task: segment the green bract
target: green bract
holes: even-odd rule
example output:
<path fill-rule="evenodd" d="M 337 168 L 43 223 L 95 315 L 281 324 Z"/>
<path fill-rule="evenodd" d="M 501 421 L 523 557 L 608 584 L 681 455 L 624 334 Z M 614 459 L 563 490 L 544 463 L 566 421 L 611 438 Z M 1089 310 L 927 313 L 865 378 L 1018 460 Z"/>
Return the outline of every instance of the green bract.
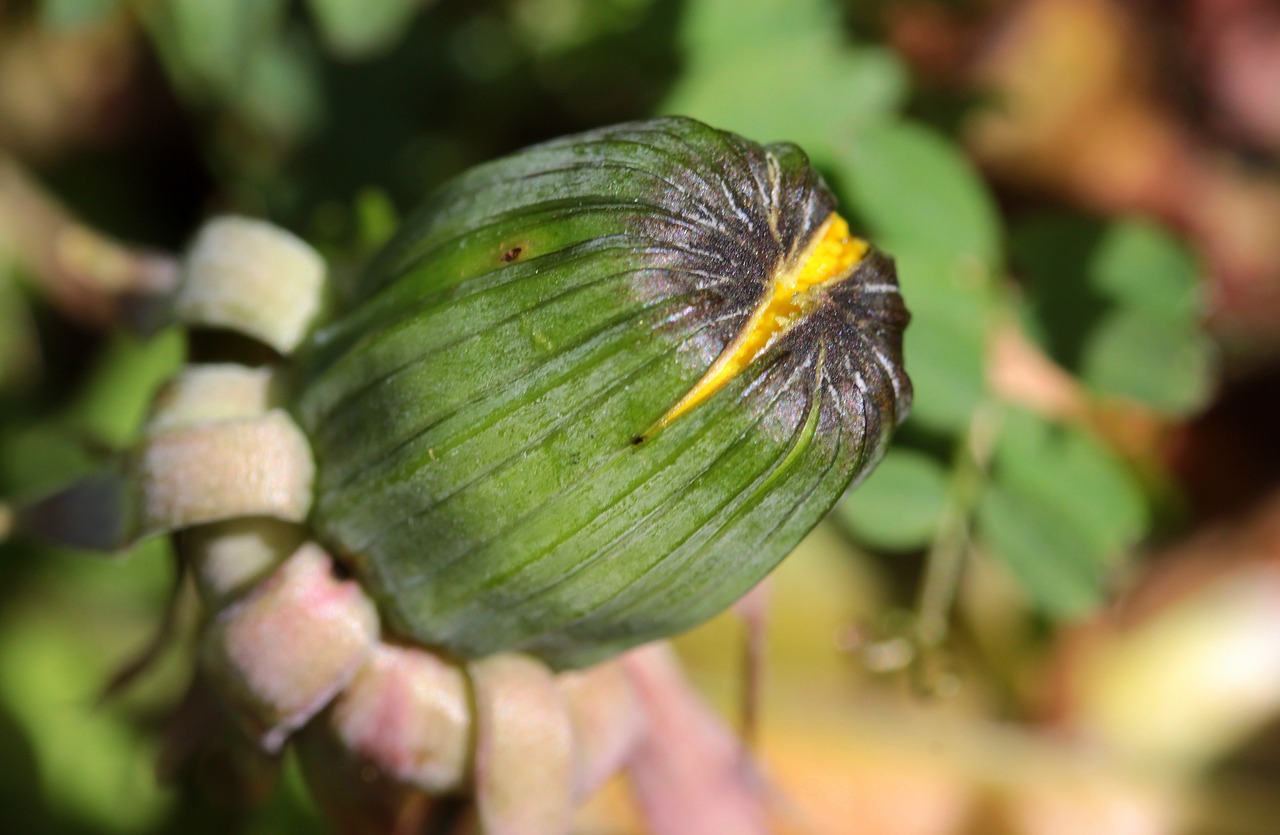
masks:
<path fill-rule="evenodd" d="M 553 141 L 476 168 L 440 189 L 363 275 L 352 308 L 310 340 L 299 412 L 319 465 L 313 524 L 321 540 L 347 563 L 378 601 L 391 631 L 466 657 L 516 648 L 561 667 L 578 666 L 698 623 L 723 609 L 761 579 L 881 456 L 890 432 L 909 409 L 911 386 L 901 366 L 902 331 L 907 320 L 890 260 L 850 237 L 834 241 L 859 258 L 822 283 L 794 294 L 778 331 L 710 396 L 672 418 L 670 412 L 758 318 L 780 275 L 794 276 L 830 232 L 834 199 L 801 150 L 787 143 L 764 147 L 684 118 L 626 124 Z"/>

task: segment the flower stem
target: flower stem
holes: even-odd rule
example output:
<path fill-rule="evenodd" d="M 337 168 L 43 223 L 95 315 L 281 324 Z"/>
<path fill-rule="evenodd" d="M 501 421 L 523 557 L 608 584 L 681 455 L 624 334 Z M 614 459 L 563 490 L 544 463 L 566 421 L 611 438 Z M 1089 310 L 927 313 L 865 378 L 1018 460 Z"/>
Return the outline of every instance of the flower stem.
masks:
<path fill-rule="evenodd" d="M 154 327 L 163 301 L 178 283 L 178 261 L 171 255 L 126 246 L 86 226 L 32 178 L 18 162 L 0 151 L 0 252 L 13 257 L 33 280 L 37 291 L 68 317 L 88 325 L 103 327 L 124 324 L 146 332 Z"/>
<path fill-rule="evenodd" d="M 999 434 L 1001 415 L 998 405 L 987 400 L 977 408 L 971 418 L 967 432 L 957 450 L 954 473 L 950 490 L 936 533 L 926 558 L 925 574 L 917 604 L 916 636 L 921 650 L 926 652 L 944 644 L 949 634 L 950 614 L 962 574 L 964 559 L 968 551 L 971 517 L 982 490 L 995 441 Z"/>

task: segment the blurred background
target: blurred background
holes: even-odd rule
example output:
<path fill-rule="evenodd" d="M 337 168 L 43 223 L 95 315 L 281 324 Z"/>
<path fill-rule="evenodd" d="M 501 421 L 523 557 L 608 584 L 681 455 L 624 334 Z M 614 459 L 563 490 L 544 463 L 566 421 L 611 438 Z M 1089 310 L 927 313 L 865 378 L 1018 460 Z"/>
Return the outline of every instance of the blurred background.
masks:
<path fill-rule="evenodd" d="M 1272 0 L 23 0 L 0 0 L 0 496 L 34 495 L 82 474 L 133 438 L 153 391 L 189 349 L 178 332 L 132 338 L 101 291 L 103 280 L 137 287 L 164 270 L 203 218 L 228 210 L 267 218 L 303 235 L 349 275 L 429 189 L 468 166 L 544 138 L 654 114 L 684 113 L 757 140 L 801 143 L 830 182 L 854 228 L 894 256 L 913 320 L 906 342 L 917 405 L 886 461 L 775 574 L 759 750 L 784 802 L 786 831 L 870 835 L 1273 835 L 1280 830 L 1280 194 L 1280 2 Z M 132 688 L 103 704 L 102 687 L 149 644 L 176 579 L 165 542 L 111 560 L 12 542 L 0 544 L 0 803 L 9 831 L 29 833 L 320 832 L 324 827 L 290 765 L 255 796 L 228 796 L 217 757 L 156 779 L 162 729 L 190 674 L 194 608 L 180 609 L 177 643 Z M 732 719 L 740 682 L 741 625 L 726 616 L 677 641 L 696 682 Z M 579 814 L 580 835 L 641 833 L 625 789 L 611 785 Z"/>

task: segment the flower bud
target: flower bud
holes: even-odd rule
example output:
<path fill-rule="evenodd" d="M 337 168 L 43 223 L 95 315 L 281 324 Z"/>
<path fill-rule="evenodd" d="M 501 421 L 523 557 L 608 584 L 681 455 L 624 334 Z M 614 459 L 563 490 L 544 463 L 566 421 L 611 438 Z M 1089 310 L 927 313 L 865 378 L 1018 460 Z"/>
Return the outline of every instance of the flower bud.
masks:
<path fill-rule="evenodd" d="M 377 601 L 390 631 L 468 658 L 511 650 L 534 654 L 558 668 L 581 666 L 697 624 L 729 605 L 760 580 L 879 459 L 912 394 L 900 357 L 906 319 L 891 260 L 850 234 L 825 183 L 793 144 L 760 145 L 684 118 L 626 124 L 549 142 L 471 170 L 436 193 L 362 276 L 349 309 L 302 348 L 306 371 L 297 411 L 319 462 L 313 525 L 322 541 L 354 571 Z"/>

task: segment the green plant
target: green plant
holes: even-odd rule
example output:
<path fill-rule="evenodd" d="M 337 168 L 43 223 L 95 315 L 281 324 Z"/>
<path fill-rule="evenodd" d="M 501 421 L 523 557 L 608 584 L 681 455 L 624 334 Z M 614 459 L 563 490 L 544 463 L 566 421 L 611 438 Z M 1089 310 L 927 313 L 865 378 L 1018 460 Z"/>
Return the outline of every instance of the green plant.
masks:
<path fill-rule="evenodd" d="M 1052 647 L 1127 585 L 1145 544 L 1178 535 L 1186 514 L 1167 439 L 1214 398 L 1219 372 L 1202 323 L 1207 267 L 1191 254 L 1189 223 L 1113 211 L 1114 204 L 1037 191 L 1033 177 L 990 180 L 971 160 L 973 114 L 1019 112 L 964 76 L 965 91 L 933 89 L 886 23 L 907 4 L 706 0 L 514 0 L 502 3 L 322 2 L 45 2 L 5 5 L 3 89 L 38 92 L 0 101 L 0 387 L 0 495 L 40 496 L 142 442 L 155 389 L 189 362 L 278 360 L 245 342 L 170 328 L 148 340 L 131 327 L 156 325 L 156 307 L 135 302 L 167 296 L 178 279 L 176 252 L 215 207 L 269 219 L 307 239 L 327 264 L 332 308 L 348 314 L 366 261 L 401 226 L 400 211 L 468 167 L 545 138 L 654 114 L 686 114 L 763 142 L 795 142 L 806 149 L 856 233 L 892 254 L 913 319 L 903 345 L 916 403 L 879 468 L 817 530 L 826 572 L 854 567 L 857 581 L 829 580 L 849 600 L 873 599 L 839 633 L 849 669 L 906 672 L 927 693 L 954 691 L 956 662 L 976 691 L 999 690 L 1000 717 L 1041 715 L 1036 677 Z M 173 584 L 165 543 L 155 538 L 123 560 L 94 561 L 15 540 L 0 545 L 0 729 L 6 774 L 39 776 L 3 784 L 36 831 L 315 827 L 315 814 L 286 758 L 284 792 L 266 791 L 279 764 L 223 751 L 242 802 L 275 801 L 233 822 L 202 802 L 192 782 L 161 791 L 149 779 L 157 748 L 154 720 L 188 682 L 190 653 L 171 653 L 113 704 L 66 721 L 65 705 L 87 703 L 159 618 Z M 237 571 L 200 579 L 205 595 L 227 595 L 296 544 L 288 527 L 261 524 L 239 534 L 277 544 Z M 273 406 L 280 385 L 258 370 L 238 381 Z M 328 500 L 337 516 L 367 497 L 333 488 Z M 193 633 L 189 605 L 175 607 L 179 644 Z M 788 646 L 830 646 L 834 639 L 819 630 Z M 972 21 L 976 4 L 929 4 Z M 514 608 L 499 645 L 524 634 Z M 403 602 L 400 627 L 408 632 L 420 600 Z M 328 785 L 336 798 L 349 775 L 336 768 Z M 804 689 L 787 703 L 800 713 L 812 707 Z M 704 614 L 724 600 L 690 596 Z M 306 432 L 325 432 L 317 405 Z M 47 127 L 43 113 L 62 114 L 62 129 Z M 618 636 L 590 635 L 600 648 Z M 148 241 L 145 251 L 114 239 Z"/>
<path fill-rule="evenodd" d="M 159 533 L 181 531 L 177 551 L 210 609 L 193 693 L 209 689 L 262 750 L 274 756 L 304 726 L 303 767 L 323 793 L 338 761 L 374 768 L 395 790 L 394 819 L 422 796 L 471 791 L 482 831 L 554 835 L 566 831 L 572 802 L 625 763 L 643 735 L 622 708 L 593 704 L 627 698 L 616 655 L 710 619 L 756 585 L 878 459 L 910 405 L 911 385 L 901 367 L 901 335 L 907 321 L 890 261 L 850 233 L 827 189 L 795 145 L 760 146 L 687 118 L 620 125 L 547 143 L 476 169 L 443 187 L 380 253 L 348 299 L 335 299 L 322 260 L 305 243 L 265 223 L 230 216 L 207 223 L 183 260 L 180 279 L 150 306 L 183 327 L 232 329 L 296 360 L 257 367 L 225 362 L 186 365 L 156 396 L 140 441 L 115 467 L 13 512 L 16 530 L 71 545 L 119 549 Z M 337 805 L 336 819 L 376 829 L 386 818 Z M 562 688 L 537 658 L 556 669 L 593 668 Z"/>

